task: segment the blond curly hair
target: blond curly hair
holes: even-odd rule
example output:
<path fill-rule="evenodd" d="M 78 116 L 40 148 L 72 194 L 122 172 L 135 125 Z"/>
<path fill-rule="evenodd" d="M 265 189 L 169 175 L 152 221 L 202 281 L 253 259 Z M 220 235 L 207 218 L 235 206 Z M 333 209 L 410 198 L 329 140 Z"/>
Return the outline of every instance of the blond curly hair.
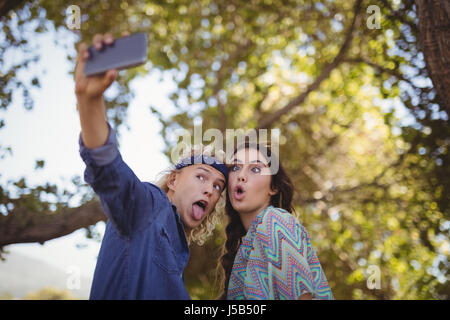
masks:
<path fill-rule="evenodd" d="M 217 202 L 215 208 L 202 222 L 199 226 L 191 230 L 189 234 L 187 234 L 187 238 L 189 245 L 192 241 L 201 246 L 204 244 L 207 239 L 211 236 L 217 224 L 221 222 L 224 216 L 226 200 L 226 189 L 225 187 Z M 217 150 L 213 144 L 206 146 L 201 144 L 199 145 L 190 146 L 186 148 L 179 158 L 174 161 L 176 163 L 179 159 L 183 159 L 195 155 L 205 155 L 213 157 L 223 163 L 225 163 L 226 158 L 224 150 Z M 169 188 L 167 183 L 172 174 L 179 172 L 184 169 L 176 169 L 174 165 L 169 168 L 161 172 L 158 177 L 155 184 L 168 194 Z"/>

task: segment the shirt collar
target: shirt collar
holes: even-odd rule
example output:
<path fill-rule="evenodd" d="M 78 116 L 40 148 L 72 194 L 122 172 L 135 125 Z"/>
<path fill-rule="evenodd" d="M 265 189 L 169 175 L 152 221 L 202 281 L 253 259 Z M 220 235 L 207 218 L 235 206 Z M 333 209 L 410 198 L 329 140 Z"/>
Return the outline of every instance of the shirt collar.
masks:
<path fill-rule="evenodd" d="M 257 226 L 261 223 L 265 215 L 269 210 L 273 208 L 273 207 L 274 206 L 270 205 L 268 206 L 259 212 L 255 219 L 253 220 L 251 225 L 249 229 L 253 234 L 254 235 L 256 231 Z"/>

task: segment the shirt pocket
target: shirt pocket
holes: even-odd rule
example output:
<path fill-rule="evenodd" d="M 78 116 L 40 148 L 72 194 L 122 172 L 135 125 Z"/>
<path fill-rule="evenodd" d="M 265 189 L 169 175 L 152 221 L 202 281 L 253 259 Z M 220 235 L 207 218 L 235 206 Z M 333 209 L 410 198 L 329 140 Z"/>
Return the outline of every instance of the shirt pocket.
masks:
<path fill-rule="evenodd" d="M 166 230 L 162 227 L 159 232 L 158 242 L 156 247 L 155 254 L 152 261 L 162 269 L 168 273 L 173 273 L 180 274 L 181 272 L 179 265 L 178 260 L 174 251 L 168 234 Z"/>

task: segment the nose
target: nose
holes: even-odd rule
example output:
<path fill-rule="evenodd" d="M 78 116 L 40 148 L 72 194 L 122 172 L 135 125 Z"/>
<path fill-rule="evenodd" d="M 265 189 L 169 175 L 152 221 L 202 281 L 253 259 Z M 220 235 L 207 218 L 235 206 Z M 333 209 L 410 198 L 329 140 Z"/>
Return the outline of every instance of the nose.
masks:
<path fill-rule="evenodd" d="M 212 195 L 213 191 L 213 184 L 207 184 L 209 183 L 205 184 L 203 191 L 203 194 L 207 195 L 208 197 Z"/>
<path fill-rule="evenodd" d="M 238 177 L 238 182 L 246 182 L 247 180 L 247 176 L 245 172 L 245 170 L 240 170 L 237 179 Z"/>

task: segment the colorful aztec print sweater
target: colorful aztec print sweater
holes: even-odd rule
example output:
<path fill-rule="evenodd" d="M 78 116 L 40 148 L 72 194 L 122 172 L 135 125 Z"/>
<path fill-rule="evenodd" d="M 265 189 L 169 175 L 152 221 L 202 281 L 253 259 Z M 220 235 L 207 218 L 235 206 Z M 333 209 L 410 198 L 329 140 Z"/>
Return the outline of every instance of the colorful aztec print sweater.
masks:
<path fill-rule="evenodd" d="M 254 219 L 237 252 L 229 282 L 227 299 L 298 299 L 302 294 L 311 293 L 313 299 L 334 299 L 319 260 L 311 243 L 309 234 L 293 215 L 283 209 L 268 206 Z"/>

